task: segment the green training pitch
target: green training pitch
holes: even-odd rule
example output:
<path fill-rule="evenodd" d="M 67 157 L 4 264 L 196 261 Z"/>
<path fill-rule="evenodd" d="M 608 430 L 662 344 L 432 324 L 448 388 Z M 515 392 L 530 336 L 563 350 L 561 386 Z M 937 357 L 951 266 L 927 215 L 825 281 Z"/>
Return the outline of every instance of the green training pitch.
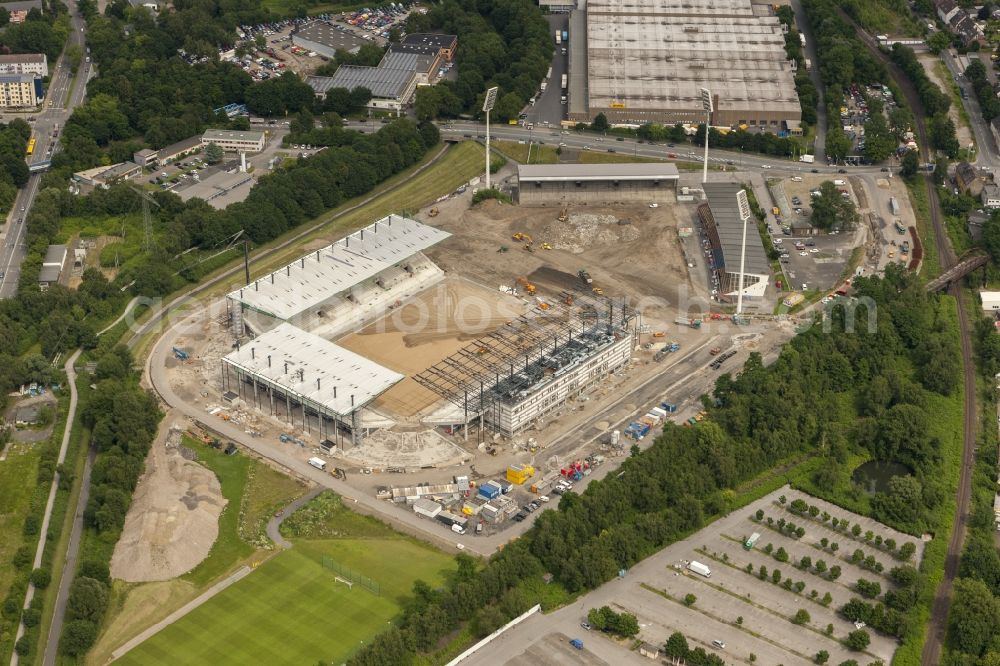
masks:
<path fill-rule="evenodd" d="M 414 580 L 421 579 L 436 587 L 455 563 L 445 554 L 405 538 L 376 539 L 301 540 L 290 550 L 280 553 L 246 577 L 124 655 L 117 663 L 124 665 L 184 664 L 220 666 L 226 664 L 314 664 L 321 660 L 339 665 L 381 630 L 398 614 L 402 600 L 410 594 Z M 380 583 L 381 596 L 376 596 L 356 583 L 352 589 L 334 581 L 334 573 L 320 564 L 324 555 Z"/>

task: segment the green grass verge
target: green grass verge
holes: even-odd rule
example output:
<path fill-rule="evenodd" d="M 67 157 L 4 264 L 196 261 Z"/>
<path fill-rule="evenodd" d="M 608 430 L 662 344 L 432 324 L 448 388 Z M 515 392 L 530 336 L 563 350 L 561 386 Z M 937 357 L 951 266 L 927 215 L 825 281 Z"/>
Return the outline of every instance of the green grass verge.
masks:
<path fill-rule="evenodd" d="M 556 147 L 547 145 L 530 144 L 530 162 L 528 161 L 529 155 L 529 144 L 510 141 L 491 140 L 491 151 L 495 148 L 514 161 L 524 164 L 553 164 L 559 162 L 559 156 L 556 152 Z"/>
<path fill-rule="evenodd" d="M 640 163 L 661 162 L 666 161 L 665 158 L 657 158 L 629 155 L 626 153 L 614 153 L 591 151 L 580 151 L 578 161 L 583 164 L 606 163 Z"/>
<path fill-rule="evenodd" d="M 914 184 L 904 179 L 909 193 L 916 219 L 918 232 L 923 246 L 924 254 L 921 267 L 921 275 L 928 281 L 938 276 L 941 272 L 941 268 L 935 241 L 934 231 L 931 224 L 929 199 L 924 179 L 917 179 Z"/>
<path fill-rule="evenodd" d="M 219 534 L 206 559 L 182 578 L 201 587 L 229 571 L 254 552 L 254 548 L 242 540 L 239 533 L 240 503 L 246 489 L 251 467 L 255 462 L 251 458 L 241 455 L 226 456 L 223 452 L 204 445 L 185 435 L 181 443 L 196 452 L 198 462 L 214 472 L 219 479 L 222 493 L 227 502 L 219 519 Z"/>
<path fill-rule="evenodd" d="M 334 498 L 332 512 L 313 509 L 309 524 L 320 524 L 327 531 L 339 525 L 343 538 L 297 539 L 293 549 L 279 553 L 236 584 L 132 650 L 118 662 L 122 664 L 212 663 L 221 664 L 342 662 L 390 623 L 409 597 L 414 582 L 420 578 L 434 587 L 441 585 L 454 566 L 449 556 L 413 539 L 399 535 L 376 520 L 351 513 L 339 507 L 339 498 Z M 332 558 L 340 564 L 380 583 L 379 597 L 358 585 L 350 589 L 334 580 L 334 572 L 322 565 L 324 557 Z M 327 493 L 322 500 L 330 505 L 333 496 Z"/>

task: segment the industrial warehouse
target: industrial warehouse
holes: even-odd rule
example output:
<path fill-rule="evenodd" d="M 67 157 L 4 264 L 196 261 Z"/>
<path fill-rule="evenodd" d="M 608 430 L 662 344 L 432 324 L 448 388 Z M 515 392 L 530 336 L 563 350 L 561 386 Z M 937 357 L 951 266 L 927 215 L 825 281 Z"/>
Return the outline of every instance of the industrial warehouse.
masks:
<path fill-rule="evenodd" d="M 786 129 L 797 132 L 802 114 L 794 84 L 794 64 L 787 60 L 782 26 L 767 5 L 752 5 L 750 0 L 631 0 L 624 1 L 592 0 L 571 15 L 569 67 L 568 118 L 573 121 L 589 122 L 601 112 L 613 123 L 638 124 L 653 122 L 667 124 L 704 122 L 705 114 L 700 89 L 705 88 L 712 92 L 714 105 L 711 124 L 722 126 L 746 125 L 777 132 Z"/>
<path fill-rule="evenodd" d="M 677 167 L 669 163 L 636 163 L 632 164 L 564 164 L 518 165 L 518 203 L 522 205 L 569 204 L 596 204 L 611 205 L 619 203 L 634 202 L 666 204 L 674 203 L 679 175 Z"/>

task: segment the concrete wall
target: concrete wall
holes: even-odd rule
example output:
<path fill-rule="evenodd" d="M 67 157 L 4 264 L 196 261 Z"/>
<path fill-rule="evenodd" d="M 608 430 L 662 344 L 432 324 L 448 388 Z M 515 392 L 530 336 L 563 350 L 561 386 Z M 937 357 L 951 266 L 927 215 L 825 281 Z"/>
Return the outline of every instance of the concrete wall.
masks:
<path fill-rule="evenodd" d="M 610 181 L 605 182 L 583 181 L 545 182 L 540 183 L 526 182 L 518 186 L 518 204 L 525 205 L 567 204 L 588 204 L 610 205 L 635 202 L 669 204 L 676 201 L 676 181 L 661 181 L 655 186 L 652 181 L 618 181 L 617 187 Z"/>

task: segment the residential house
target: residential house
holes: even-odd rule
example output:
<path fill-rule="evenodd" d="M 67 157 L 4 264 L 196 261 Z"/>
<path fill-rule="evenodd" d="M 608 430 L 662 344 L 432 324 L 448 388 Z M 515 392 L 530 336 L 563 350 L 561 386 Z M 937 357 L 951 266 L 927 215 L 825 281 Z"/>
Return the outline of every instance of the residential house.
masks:
<path fill-rule="evenodd" d="M 984 206 L 991 209 L 1000 208 L 1000 186 L 994 183 L 990 182 L 989 183 L 985 183 L 981 191 L 981 200 Z"/>
<path fill-rule="evenodd" d="M 963 161 L 956 166 L 955 178 L 958 189 L 963 193 L 976 197 L 980 195 L 984 181 L 980 177 L 977 169 L 967 162 Z"/>

